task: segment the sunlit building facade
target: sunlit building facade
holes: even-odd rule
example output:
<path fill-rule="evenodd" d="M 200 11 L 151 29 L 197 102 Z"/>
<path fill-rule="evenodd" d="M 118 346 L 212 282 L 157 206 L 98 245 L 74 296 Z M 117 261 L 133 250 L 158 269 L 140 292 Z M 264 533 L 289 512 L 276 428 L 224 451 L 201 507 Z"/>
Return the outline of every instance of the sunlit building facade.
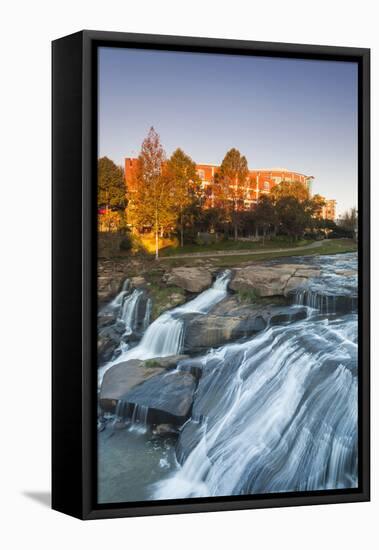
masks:
<path fill-rule="evenodd" d="M 306 187 L 311 195 L 314 177 L 297 172 L 282 168 L 274 168 L 272 169 L 259 169 L 249 170 L 249 174 L 243 192 L 243 198 L 241 201 L 241 208 L 247 210 L 254 207 L 262 196 L 269 195 L 274 187 L 282 182 L 293 183 L 301 183 Z M 215 187 L 220 166 L 209 164 L 196 164 L 197 173 L 201 181 L 201 186 L 204 202 L 204 208 L 210 208 L 216 206 L 217 199 L 216 198 Z M 133 177 L 136 171 L 138 163 L 138 159 L 134 158 L 125 158 L 125 179 L 130 193 L 132 193 L 137 180 Z M 322 211 L 322 218 L 331 220 L 335 220 L 335 212 L 336 200 L 325 199 L 326 204 Z"/>

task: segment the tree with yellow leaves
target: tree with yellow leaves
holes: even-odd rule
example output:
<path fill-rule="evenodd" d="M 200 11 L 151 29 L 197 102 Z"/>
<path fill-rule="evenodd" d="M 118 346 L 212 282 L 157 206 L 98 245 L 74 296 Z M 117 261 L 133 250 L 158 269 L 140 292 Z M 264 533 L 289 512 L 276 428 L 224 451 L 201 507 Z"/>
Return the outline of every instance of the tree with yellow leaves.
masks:
<path fill-rule="evenodd" d="M 174 190 L 165 168 L 166 156 L 160 141 L 160 137 L 152 126 L 147 136 L 143 141 L 138 159 L 138 168 L 135 175 L 135 185 L 133 185 L 133 191 L 129 197 L 128 220 L 136 227 L 141 228 L 145 227 L 152 228 L 155 235 L 155 256 L 157 260 L 159 256 L 159 234 L 163 232 L 166 227 L 174 223 L 175 217 L 173 205 L 174 205 Z"/>

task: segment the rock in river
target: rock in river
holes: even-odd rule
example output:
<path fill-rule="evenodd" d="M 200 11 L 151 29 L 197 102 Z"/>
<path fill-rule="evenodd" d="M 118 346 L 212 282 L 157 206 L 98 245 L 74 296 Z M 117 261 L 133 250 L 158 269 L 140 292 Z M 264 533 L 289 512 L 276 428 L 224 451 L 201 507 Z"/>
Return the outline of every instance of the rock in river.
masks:
<path fill-rule="evenodd" d="M 285 296 L 291 291 L 297 288 L 306 286 L 309 278 L 319 276 L 320 272 L 319 268 L 309 268 L 299 264 L 281 264 L 273 266 L 259 265 L 254 264 L 243 268 L 237 269 L 233 278 L 229 286 L 233 290 L 237 291 L 242 290 L 251 290 L 256 292 L 258 296 L 264 297 L 273 296 Z"/>
<path fill-rule="evenodd" d="M 178 268 L 173 268 L 171 272 L 165 275 L 164 280 L 169 285 L 174 285 L 193 293 L 199 293 L 211 286 L 212 282 L 212 276 L 210 270 L 200 267 L 176 267 Z"/>
<path fill-rule="evenodd" d="M 181 360 L 186 358 L 186 355 L 180 355 L 146 360 L 132 359 L 116 364 L 108 370 L 106 372 L 103 379 L 100 392 L 100 403 L 102 410 L 110 412 L 114 412 L 118 400 L 130 390 L 149 379 L 162 373 L 168 369 L 176 367 L 177 363 Z"/>
<path fill-rule="evenodd" d="M 215 348 L 220 346 L 227 342 L 251 335 L 264 329 L 267 323 L 261 315 L 253 313 L 245 317 L 236 316 L 220 316 L 216 315 L 196 316 L 188 321 L 185 327 L 183 348 L 184 352 L 193 353 L 197 353 L 210 348 Z"/>
<path fill-rule="evenodd" d="M 136 406 L 148 408 L 147 415 L 147 423 L 152 425 L 163 424 L 169 424 L 175 426 L 180 426 L 186 421 L 190 414 L 192 407 L 193 397 L 196 387 L 196 380 L 194 376 L 188 372 L 174 370 L 151 377 L 143 383 L 136 386 L 121 397 L 123 402 Z"/>

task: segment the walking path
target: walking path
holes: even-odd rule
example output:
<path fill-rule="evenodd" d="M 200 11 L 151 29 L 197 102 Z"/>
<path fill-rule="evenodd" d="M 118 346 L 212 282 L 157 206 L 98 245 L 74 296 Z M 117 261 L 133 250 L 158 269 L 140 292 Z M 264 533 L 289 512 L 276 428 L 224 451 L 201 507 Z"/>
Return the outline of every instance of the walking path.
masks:
<path fill-rule="evenodd" d="M 242 250 L 228 251 L 200 252 L 196 252 L 188 254 L 182 254 L 167 256 L 160 256 L 159 259 L 163 260 L 193 258 L 203 258 L 219 256 L 241 256 L 260 255 L 265 253 L 288 252 L 294 252 L 316 248 L 320 247 L 324 241 L 315 241 L 310 244 L 299 247 L 285 248 L 276 248 L 261 250 Z"/>

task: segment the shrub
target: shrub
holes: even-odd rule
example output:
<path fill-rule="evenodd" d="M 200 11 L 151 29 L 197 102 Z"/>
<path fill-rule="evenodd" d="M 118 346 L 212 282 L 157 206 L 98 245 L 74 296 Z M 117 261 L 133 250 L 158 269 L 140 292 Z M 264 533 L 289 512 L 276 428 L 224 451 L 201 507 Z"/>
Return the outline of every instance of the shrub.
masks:
<path fill-rule="evenodd" d="M 244 289 L 242 290 L 238 290 L 237 293 L 238 297 L 238 301 L 244 303 L 242 302 L 249 303 L 253 303 L 258 300 L 260 296 L 258 291 L 255 289 Z"/>
<path fill-rule="evenodd" d="M 132 238 L 130 233 L 127 233 L 121 240 L 119 246 L 120 250 L 125 251 L 130 251 L 132 248 L 133 244 L 132 242 Z"/>

